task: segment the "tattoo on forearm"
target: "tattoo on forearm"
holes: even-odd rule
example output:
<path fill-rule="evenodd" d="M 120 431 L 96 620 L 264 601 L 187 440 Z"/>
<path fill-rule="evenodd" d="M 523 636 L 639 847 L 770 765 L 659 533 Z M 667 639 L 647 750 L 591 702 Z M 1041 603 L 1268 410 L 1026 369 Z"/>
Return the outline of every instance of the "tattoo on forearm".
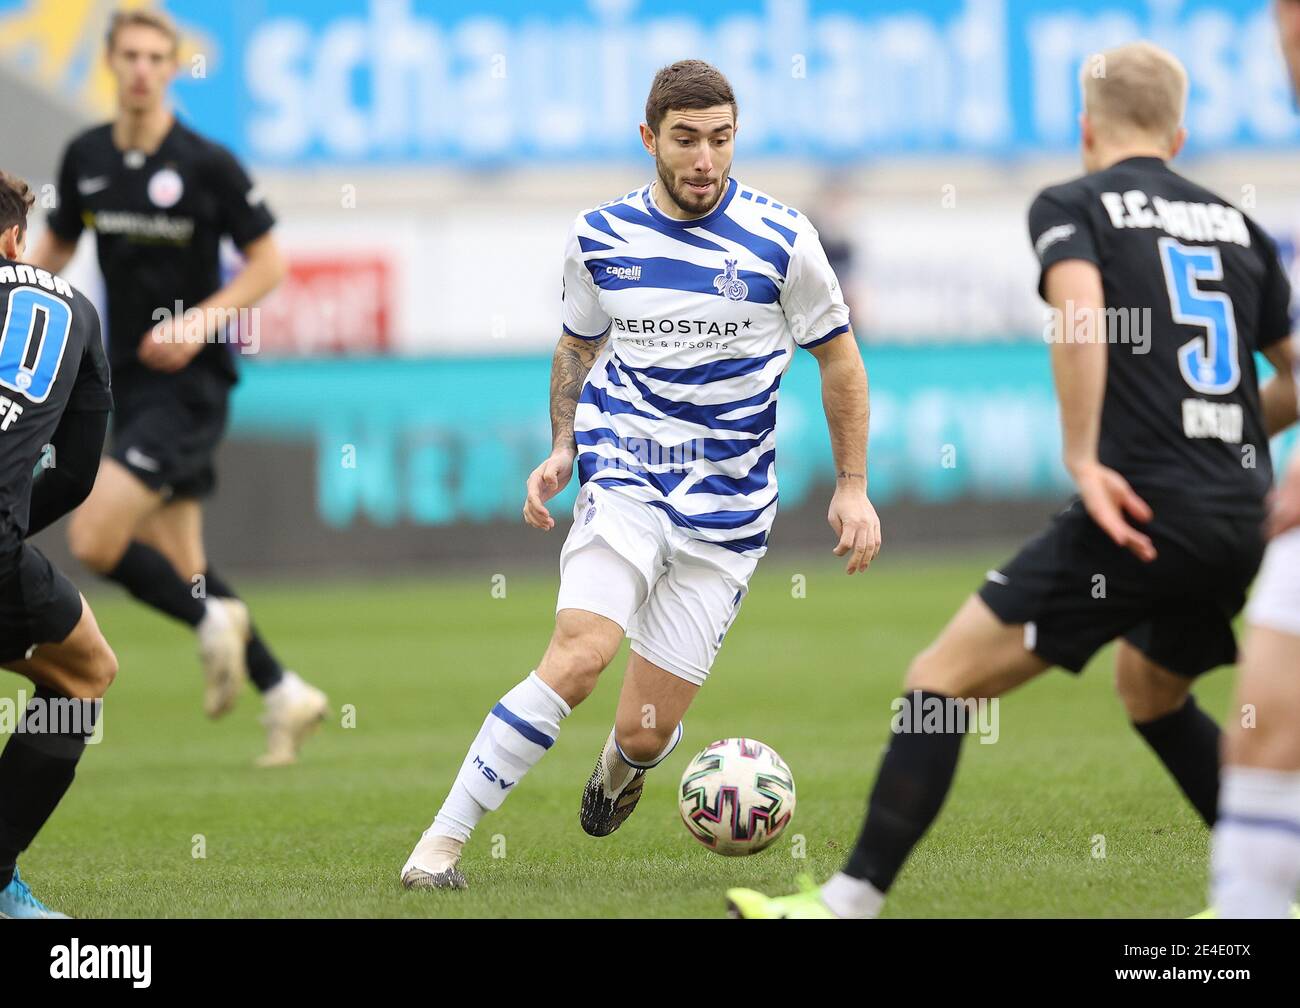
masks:
<path fill-rule="evenodd" d="M 836 475 L 837 480 L 865 480 L 865 473 L 856 473 L 845 471 L 839 471 Z"/>
<path fill-rule="evenodd" d="M 574 443 L 574 418 L 576 407 L 586 376 L 608 340 L 608 336 L 589 341 L 579 340 L 566 335 L 561 339 L 553 358 L 550 411 L 554 448 L 572 447 Z"/>

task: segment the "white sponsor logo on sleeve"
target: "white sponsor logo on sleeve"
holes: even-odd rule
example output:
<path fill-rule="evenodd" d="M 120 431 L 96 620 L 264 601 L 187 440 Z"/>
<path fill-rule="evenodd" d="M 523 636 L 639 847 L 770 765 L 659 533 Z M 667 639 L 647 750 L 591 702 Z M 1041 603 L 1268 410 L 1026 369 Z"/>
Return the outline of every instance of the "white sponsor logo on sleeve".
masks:
<path fill-rule="evenodd" d="M 1074 224 L 1062 224 L 1048 229 L 1040 236 L 1035 244 L 1035 249 L 1040 259 L 1051 246 L 1072 236 L 1077 230 Z"/>

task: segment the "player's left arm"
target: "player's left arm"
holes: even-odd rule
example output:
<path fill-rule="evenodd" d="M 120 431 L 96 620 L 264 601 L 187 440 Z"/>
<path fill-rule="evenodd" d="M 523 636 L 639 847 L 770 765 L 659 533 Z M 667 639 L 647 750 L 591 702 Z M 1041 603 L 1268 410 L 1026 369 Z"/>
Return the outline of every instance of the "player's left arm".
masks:
<path fill-rule="evenodd" d="M 50 453 L 44 457 L 53 460 L 37 476 L 32 485 L 27 536 L 35 535 L 80 505 L 91 492 L 98 472 L 110 414 L 107 409 L 65 411 L 50 441 Z"/>
<path fill-rule="evenodd" d="M 113 403 L 110 370 L 102 344 L 99 318 L 94 306 L 78 292 L 74 304 L 74 324 L 81 327 L 83 349 L 55 431 L 50 440 L 50 451 L 44 455 L 44 464 L 33 483 L 29 507 L 28 536 L 36 534 L 81 504 L 89 494 L 96 479 Z"/>
<path fill-rule="evenodd" d="M 840 538 L 834 550 L 836 556 L 849 555 L 845 573 L 852 575 L 867 568 L 881 548 L 881 532 L 879 519 L 867 493 L 867 452 L 869 429 L 869 385 L 865 366 L 852 331 L 848 330 L 809 349 L 819 362 L 823 405 L 829 431 L 836 474 L 836 487 L 828 512 L 828 523 Z"/>
<path fill-rule="evenodd" d="M 798 226 L 781 294 L 781 305 L 797 344 L 816 356 L 820 369 L 823 405 L 830 435 L 836 472 L 836 486 L 826 518 L 838 540 L 833 552 L 837 556 L 847 556 L 846 573 L 850 575 L 865 570 L 881 548 L 880 521 L 867 495 L 867 450 L 869 419 L 869 393 L 865 367 L 849 322 L 848 309 L 837 277 L 828 261 L 815 228 L 803 218 Z"/>
<path fill-rule="evenodd" d="M 281 282 L 286 273 L 285 259 L 272 232 L 274 220 L 261 195 L 235 158 L 222 148 L 214 148 L 207 181 L 216 194 L 223 232 L 230 236 L 243 255 L 243 266 L 228 283 L 196 306 L 205 321 L 202 341 L 185 341 L 182 319 L 172 319 L 154 327 L 142 338 L 139 355 L 145 365 L 162 371 L 178 371 L 203 349 L 208 340 L 222 331 L 234 315 L 257 304 Z"/>

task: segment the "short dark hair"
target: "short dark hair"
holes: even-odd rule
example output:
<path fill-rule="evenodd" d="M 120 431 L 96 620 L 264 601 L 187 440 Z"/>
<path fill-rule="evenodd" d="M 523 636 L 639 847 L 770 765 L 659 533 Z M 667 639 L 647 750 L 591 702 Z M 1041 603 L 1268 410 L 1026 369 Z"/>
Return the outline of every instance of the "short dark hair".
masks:
<path fill-rule="evenodd" d="M 0 233 L 18 225 L 20 236 L 25 234 L 28 214 L 35 202 L 35 197 L 31 189 L 23 179 L 9 173 L 0 170 Z"/>
<path fill-rule="evenodd" d="M 647 98 L 645 110 L 646 123 L 656 135 L 665 116 L 671 109 L 704 109 L 726 104 L 731 106 L 735 118 L 738 114 L 738 107 L 732 87 L 724 75 L 713 66 L 705 61 L 691 59 L 679 61 L 664 67 L 656 73 Z"/>

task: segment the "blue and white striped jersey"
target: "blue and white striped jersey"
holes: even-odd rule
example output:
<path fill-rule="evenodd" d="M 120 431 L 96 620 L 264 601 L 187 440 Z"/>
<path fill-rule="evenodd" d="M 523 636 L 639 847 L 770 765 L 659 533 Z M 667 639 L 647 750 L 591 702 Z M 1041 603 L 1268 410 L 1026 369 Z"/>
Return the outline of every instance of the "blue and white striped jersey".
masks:
<path fill-rule="evenodd" d="M 690 535 L 752 557 L 763 555 L 776 509 L 775 424 L 779 384 L 797 346 L 813 347 L 849 330 L 848 310 L 814 228 L 802 214 L 731 178 L 720 203 L 705 217 L 680 222 L 665 215 L 654 205 L 649 185 L 577 216 L 569 237 L 564 266 L 564 330 L 582 339 L 611 338 L 586 379 L 575 414 L 579 482 L 592 481 L 658 508 Z"/>

